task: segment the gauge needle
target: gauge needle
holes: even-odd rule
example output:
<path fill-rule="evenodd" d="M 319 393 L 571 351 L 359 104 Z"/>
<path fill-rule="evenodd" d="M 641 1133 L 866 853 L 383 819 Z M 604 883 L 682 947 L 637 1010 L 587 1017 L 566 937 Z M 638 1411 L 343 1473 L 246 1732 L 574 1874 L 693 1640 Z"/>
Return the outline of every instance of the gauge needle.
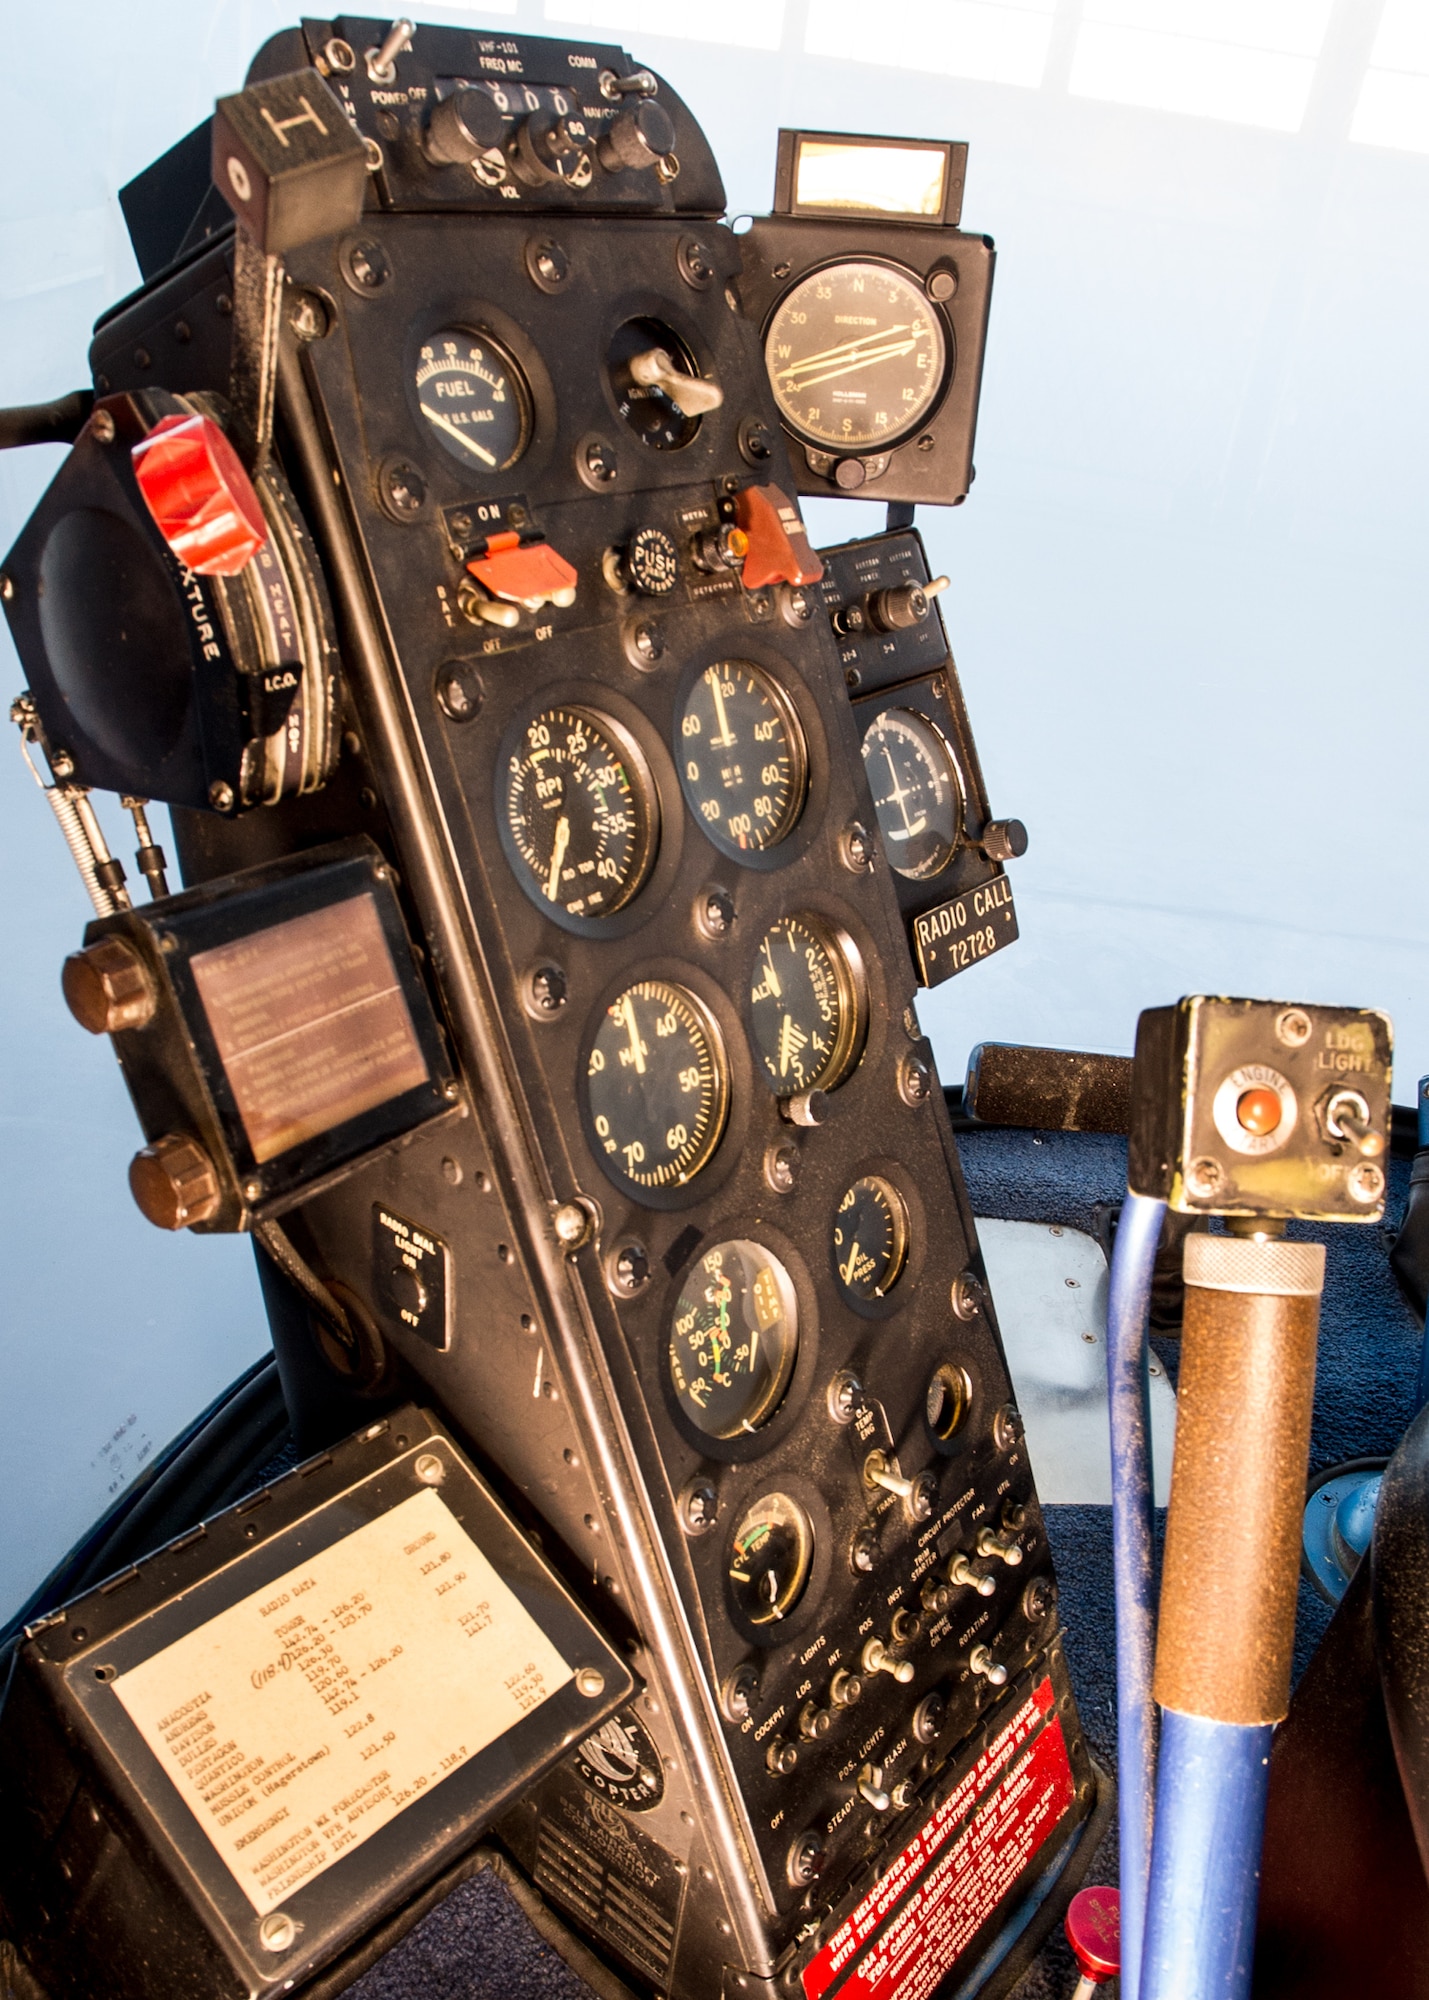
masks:
<path fill-rule="evenodd" d="M 721 748 L 732 746 L 736 740 L 730 730 L 720 683 L 717 674 L 711 676 L 711 685 L 721 732 L 720 738 L 714 739 Z"/>
<path fill-rule="evenodd" d="M 767 936 L 763 947 L 767 968 L 770 993 L 777 998 L 782 997 L 782 987 L 772 963 L 772 948 Z"/>
<path fill-rule="evenodd" d="M 799 1054 L 808 1041 L 808 1035 L 798 1027 L 789 1013 L 782 1016 L 779 1040 L 780 1078 L 787 1076 L 791 1063 Z"/>
<path fill-rule="evenodd" d="M 918 336 L 899 326 L 794 362 L 778 370 L 779 380 L 788 388 L 806 389 L 822 382 L 886 360 L 907 355 L 917 346 Z M 895 337 L 907 333 L 905 340 Z"/>
<path fill-rule="evenodd" d="M 903 831 L 894 830 L 885 836 L 892 840 L 905 840 L 924 830 L 927 823 L 926 815 L 921 813 L 916 823 L 909 820 L 905 803 L 908 792 L 899 786 L 896 768 L 889 749 L 884 744 L 883 751 L 893 782 L 893 788 L 888 797 L 899 804 L 904 823 Z"/>
<path fill-rule="evenodd" d="M 637 1074 L 641 1075 L 645 1073 L 644 1054 L 632 1000 L 627 993 L 624 1003 L 624 1015 L 629 1037 L 630 1048 Z"/>
<path fill-rule="evenodd" d="M 430 422 L 448 432 L 488 466 L 495 468 L 498 460 L 482 446 L 449 420 L 437 413 L 424 408 L 424 413 Z"/>
<path fill-rule="evenodd" d="M 556 824 L 552 860 L 546 890 L 548 900 L 556 900 L 560 871 L 569 845 L 570 833 L 569 819 L 563 814 Z"/>

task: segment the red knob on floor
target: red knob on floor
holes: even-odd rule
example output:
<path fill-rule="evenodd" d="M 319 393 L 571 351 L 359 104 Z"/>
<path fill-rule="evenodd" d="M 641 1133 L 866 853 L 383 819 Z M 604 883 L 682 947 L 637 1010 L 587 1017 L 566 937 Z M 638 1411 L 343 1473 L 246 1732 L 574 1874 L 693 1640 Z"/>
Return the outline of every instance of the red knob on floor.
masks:
<path fill-rule="evenodd" d="M 1083 1888 L 1072 1900 L 1065 1919 L 1066 1936 L 1083 1976 L 1076 1993 L 1083 1995 L 1117 1975 L 1120 1969 L 1120 1902 L 1118 1889 L 1106 1886 Z"/>
<path fill-rule="evenodd" d="M 232 576 L 240 572 L 268 539 L 259 498 L 238 456 L 217 423 L 204 415 L 164 417 L 131 453 L 140 492 L 169 549 L 190 570 L 199 574 Z"/>

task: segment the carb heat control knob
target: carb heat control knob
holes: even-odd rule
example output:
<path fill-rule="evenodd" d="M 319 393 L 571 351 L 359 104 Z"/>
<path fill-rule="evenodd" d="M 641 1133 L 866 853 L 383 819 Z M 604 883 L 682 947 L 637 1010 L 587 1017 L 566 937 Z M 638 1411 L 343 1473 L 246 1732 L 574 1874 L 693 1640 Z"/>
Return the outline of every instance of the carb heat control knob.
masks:
<path fill-rule="evenodd" d="M 597 152 L 601 165 L 611 172 L 648 169 L 673 152 L 676 137 L 674 124 L 665 108 L 647 97 L 619 113 L 598 143 Z"/>
<path fill-rule="evenodd" d="M 488 89 L 478 86 L 459 88 L 433 106 L 422 137 L 422 151 L 433 165 L 468 165 L 485 154 L 501 149 L 506 131 L 506 121 Z"/>

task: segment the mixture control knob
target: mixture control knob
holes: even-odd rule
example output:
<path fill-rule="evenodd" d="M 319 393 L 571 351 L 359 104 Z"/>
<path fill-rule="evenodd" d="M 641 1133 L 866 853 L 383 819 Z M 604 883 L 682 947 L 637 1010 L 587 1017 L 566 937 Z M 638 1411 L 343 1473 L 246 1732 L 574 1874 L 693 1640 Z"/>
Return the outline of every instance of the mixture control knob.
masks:
<path fill-rule="evenodd" d="M 267 541 L 267 528 L 258 495 L 234 448 L 218 424 L 206 415 L 165 416 L 130 452 L 136 479 L 147 508 L 171 552 L 193 573 L 235 577 Z"/>
<path fill-rule="evenodd" d="M 857 1782 L 858 1794 L 866 1804 L 876 1812 L 882 1813 L 890 1810 L 892 1803 L 890 1795 L 883 1787 L 884 1773 L 882 1767 L 871 1763 L 865 1763 L 860 1772 Z"/>
<path fill-rule="evenodd" d="M 867 1675 L 882 1672 L 890 1675 L 901 1685 L 906 1685 L 914 1679 L 915 1669 L 911 1661 L 896 1658 L 880 1639 L 872 1638 L 866 1644 L 863 1650 L 861 1662 L 863 1670 Z"/>
<path fill-rule="evenodd" d="M 589 130 L 580 118 L 538 112 L 525 119 L 518 129 L 515 144 L 511 151 L 512 166 L 519 178 L 536 187 L 561 183 L 578 189 L 588 185 L 593 175 Z"/>
<path fill-rule="evenodd" d="M 422 139 L 422 149 L 428 161 L 435 165 L 467 165 L 484 154 L 500 148 L 507 131 L 503 115 L 488 91 L 479 87 L 461 87 L 433 106 Z"/>
<path fill-rule="evenodd" d="M 776 1737 L 771 1740 L 766 1752 L 766 1763 L 769 1770 L 776 1775 L 789 1775 L 796 1767 L 798 1760 L 798 1750 L 794 1744 L 781 1737 Z"/>
<path fill-rule="evenodd" d="M 994 1594 L 996 1586 L 994 1577 L 988 1573 L 974 1570 L 965 1552 L 957 1552 L 948 1565 L 948 1576 L 950 1583 L 974 1589 L 979 1596 L 988 1597 Z"/>
<path fill-rule="evenodd" d="M 939 577 L 926 584 L 910 582 L 873 591 L 866 601 L 866 615 L 875 630 L 886 632 L 914 628 L 928 618 L 932 598 L 948 587 L 948 577 Z"/>
<path fill-rule="evenodd" d="M 807 1740 L 818 1741 L 827 1735 L 832 1724 L 832 1717 L 828 1709 L 820 1707 L 811 1700 L 804 1705 L 799 1717 L 799 1734 Z"/>
<path fill-rule="evenodd" d="M 169 1134 L 144 1147 L 132 1160 L 128 1175 L 132 1195 L 145 1218 L 160 1228 L 175 1230 L 209 1220 L 220 1207 L 218 1174 L 208 1155 L 196 1140 L 180 1134 Z"/>
<path fill-rule="evenodd" d="M 155 1013 L 156 996 L 152 980 L 136 949 L 121 937 L 110 935 L 67 957 L 62 969 L 62 990 L 67 1004 L 76 1021 L 94 1035 L 144 1027 Z"/>
<path fill-rule="evenodd" d="M 1020 1566 L 1024 1558 L 1023 1551 L 1015 1536 L 1009 1533 L 996 1531 L 990 1527 L 984 1527 L 978 1534 L 976 1544 L 977 1552 L 984 1557 L 999 1559 L 1010 1567 Z"/>
<path fill-rule="evenodd" d="M 1121 1962 L 1119 1891 L 1113 1887 L 1100 1885 L 1083 1889 L 1071 1900 L 1065 1919 L 1065 1933 L 1082 1975 L 1071 2000 L 1090 2000 L 1094 1990 L 1119 1974 Z"/>
<path fill-rule="evenodd" d="M 648 169 L 674 150 L 676 135 L 673 121 L 663 106 L 645 97 L 632 108 L 622 110 L 599 141 L 597 150 L 600 163 L 610 172 Z"/>
<path fill-rule="evenodd" d="M 969 1657 L 969 1668 L 976 1675 L 984 1677 L 991 1686 L 998 1688 L 1004 1686 L 1008 1678 L 1006 1666 L 996 1660 L 986 1644 L 975 1647 Z"/>
<path fill-rule="evenodd" d="M 658 388 L 684 416 L 695 417 L 721 407 L 724 397 L 722 388 L 716 383 L 682 370 L 668 351 L 662 348 L 652 348 L 635 354 L 628 363 L 631 379 L 645 387 Z"/>

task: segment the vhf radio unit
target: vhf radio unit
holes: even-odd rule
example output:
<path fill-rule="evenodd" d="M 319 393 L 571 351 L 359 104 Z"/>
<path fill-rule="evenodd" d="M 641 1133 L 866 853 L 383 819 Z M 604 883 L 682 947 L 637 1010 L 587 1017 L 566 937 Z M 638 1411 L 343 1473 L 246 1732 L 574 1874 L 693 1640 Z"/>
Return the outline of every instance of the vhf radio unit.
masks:
<path fill-rule="evenodd" d="M 492 1833 L 552 1907 L 629 1981 L 679 2000 L 919 2000 L 955 1972 L 960 1993 L 1005 1991 L 1088 1861 L 1110 1800 L 1084 1746 L 1063 1659 L 1051 1559 L 953 1138 L 915 994 L 1017 936 L 1005 863 L 1026 845 L 1020 823 L 992 817 L 912 506 L 966 495 L 992 274 L 992 243 L 959 228 L 965 146 L 785 132 L 775 213 L 734 235 L 710 147 L 675 92 L 616 47 L 342 17 L 276 35 L 214 118 L 123 192 L 145 285 L 100 322 L 69 456 L 4 564 L 3 601 L 29 682 L 14 714 L 98 912 L 64 975 L 71 1010 L 113 1042 L 145 1134 L 130 1183 L 158 1225 L 254 1233 L 283 1381 L 309 1443 L 333 1445 L 332 1409 L 428 1403 L 631 1670 L 634 1693 L 501 1809 Z M 0 1892 L 37 1975 L 58 1993 L 151 1991 L 113 1910 L 99 1968 L 38 1807 L 6 1797 Z M 340 1945 L 331 1857 L 293 1885 L 252 1969 L 202 1991 L 288 1993 Z M 889 531 L 816 555 L 799 518 L 798 493 L 887 498 Z M 135 814 L 152 900 L 133 903 L 94 814 L 91 791 L 115 791 Z M 125 1824 L 199 1811 L 156 1766 Z M 169 805 L 184 887 L 171 895 L 144 805 Z M 394 1877 L 351 1898 L 348 1942 L 390 1908 Z"/>

